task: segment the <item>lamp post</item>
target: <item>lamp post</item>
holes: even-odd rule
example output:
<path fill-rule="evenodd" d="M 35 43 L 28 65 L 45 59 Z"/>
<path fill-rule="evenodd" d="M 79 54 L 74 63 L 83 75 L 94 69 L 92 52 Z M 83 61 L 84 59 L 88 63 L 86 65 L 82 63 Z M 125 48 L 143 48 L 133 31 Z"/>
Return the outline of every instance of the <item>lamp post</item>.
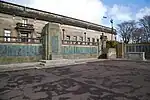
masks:
<path fill-rule="evenodd" d="M 113 31 L 113 19 L 110 20 L 110 21 L 112 29 L 112 33 Z"/>
<path fill-rule="evenodd" d="M 114 21 L 111 17 L 110 21 L 111 25 L 111 31 L 112 35 L 111 36 L 111 40 L 113 40 L 113 25 Z M 106 19 L 108 17 L 104 16 L 102 17 Z"/>
<path fill-rule="evenodd" d="M 112 29 L 112 31 L 111 40 L 113 40 L 113 19 L 110 20 L 110 21 Z"/>

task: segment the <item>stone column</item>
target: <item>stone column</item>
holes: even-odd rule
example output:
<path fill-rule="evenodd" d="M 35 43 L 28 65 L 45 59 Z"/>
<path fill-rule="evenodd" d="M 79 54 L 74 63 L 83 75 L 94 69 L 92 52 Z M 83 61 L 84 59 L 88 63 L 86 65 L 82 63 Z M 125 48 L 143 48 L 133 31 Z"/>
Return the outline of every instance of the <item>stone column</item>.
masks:
<path fill-rule="evenodd" d="M 16 31 L 18 32 L 18 40 L 17 41 L 21 42 L 21 32 L 20 31 Z"/>
<path fill-rule="evenodd" d="M 123 57 L 121 58 L 125 58 L 125 56 L 127 52 L 127 45 L 123 43 L 122 42 L 123 47 L 122 45 L 122 49 L 125 49 L 121 51 L 123 51 Z"/>
<path fill-rule="evenodd" d="M 111 34 L 111 39 L 113 42 L 113 34 Z"/>
<path fill-rule="evenodd" d="M 49 23 L 46 25 L 45 26 L 43 30 L 44 38 L 43 37 L 44 41 L 43 43 L 44 53 L 44 58 L 45 60 L 60 59 L 61 57 L 61 41 L 60 28 L 58 24 L 56 23 Z"/>
<path fill-rule="evenodd" d="M 102 35 L 100 39 L 101 39 L 101 44 L 102 42 L 101 48 L 101 52 L 102 50 L 100 57 L 101 58 L 107 58 L 107 53 L 106 42 L 107 38 L 103 35 L 105 34 L 103 32 Z"/>
<path fill-rule="evenodd" d="M 43 58 L 44 60 L 48 60 L 48 38 L 47 25 L 45 25 L 42 31 L 42 38 L 43 52 Z"/>
<path fill-rule="evenodd" d="M 52 54 L 51 41 L 51 35 L 49 27 L 49 23 L 47 29 L 47 60 L 52 60 Z"/>
<path fill-rule="evenodd" d="M 98 43 L 98 58 L 100 56 L 102 52 L 101 53 L 102 47 L 101 49 L 102 43 L 100 40 Z"/>
<path fill-rule="evenodd" d="M 107 40 L 105 36 L 104 37 L 104 33 L 102 33 L 101 39 L 100 37 L 102 44 L 102 48 L 101 46 L 102 49 L 102 53 L 106 47 L 106 40 Z"/>

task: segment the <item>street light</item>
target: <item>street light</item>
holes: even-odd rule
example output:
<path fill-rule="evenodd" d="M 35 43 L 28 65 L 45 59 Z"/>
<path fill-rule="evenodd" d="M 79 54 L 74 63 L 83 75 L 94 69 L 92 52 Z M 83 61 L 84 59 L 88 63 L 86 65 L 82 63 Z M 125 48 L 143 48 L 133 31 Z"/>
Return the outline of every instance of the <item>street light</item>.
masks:
<path fill-rule="evenodd" d="M 110 21 L 112 29 L 112 34 L 113 32 L 113 19 L 110 20 Z"/>
<path fill-rule="evenodd" d="M 111 40 L 113 40 L 113 19 L 111 17 L 110 21 L 112 29 L 111 31 L 112 33 Z M 104 16 L 102 17 L 106 19 L 108 17 Z"/>

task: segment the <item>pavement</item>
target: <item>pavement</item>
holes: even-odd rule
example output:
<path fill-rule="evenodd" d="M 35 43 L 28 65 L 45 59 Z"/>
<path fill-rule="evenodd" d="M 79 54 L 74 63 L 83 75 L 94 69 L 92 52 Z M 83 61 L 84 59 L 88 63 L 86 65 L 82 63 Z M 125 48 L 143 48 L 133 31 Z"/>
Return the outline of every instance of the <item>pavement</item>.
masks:
<path fill-rule="evenodd" d="M 107 59 L 99 59 L 93 58 L 89 58 L 87 59 L 65 59 L 49 60 L 41 60 L 38 62 L 21 63 L 11 64 L 0 65 L 0 72 L 10 71 L 21 70 L 29 69 L 38 68 L 36 69 L 47 68 L 57 67 L 69 65 L 83 64 L 81 63 L 91 62 L 100 61 L 109 60 Z"/>
<path fill-rule="evenodd" d="M 150 62 L 137 61 L 117 60 L 106 60 L 102 61 L 98 61 L 82 63 L 83 64 L 70 65 L 48 68 L 44 68 L 38 69 L 36 68 L 20 70 L 13 71 L 3 72 L 0 73 L 0 100 L 150 100 Z"/>

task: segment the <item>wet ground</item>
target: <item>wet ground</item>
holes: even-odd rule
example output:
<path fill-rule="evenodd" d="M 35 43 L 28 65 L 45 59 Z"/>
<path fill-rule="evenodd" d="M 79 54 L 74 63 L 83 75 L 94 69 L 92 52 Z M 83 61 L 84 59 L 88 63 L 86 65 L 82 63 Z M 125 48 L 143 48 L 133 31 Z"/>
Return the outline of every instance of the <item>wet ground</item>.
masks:
<path fill-rule="evenodd" d="M 79 65 L 67 66 L 57 68 L 45 69 L 34 69 L 18 71 L 10 72 L 0 73 L 0 100 L 150 100 L 150 62 L 142 62 L 122 61 L 103 61 L 99 62 L 95 62 L 84 64 Z"/>

